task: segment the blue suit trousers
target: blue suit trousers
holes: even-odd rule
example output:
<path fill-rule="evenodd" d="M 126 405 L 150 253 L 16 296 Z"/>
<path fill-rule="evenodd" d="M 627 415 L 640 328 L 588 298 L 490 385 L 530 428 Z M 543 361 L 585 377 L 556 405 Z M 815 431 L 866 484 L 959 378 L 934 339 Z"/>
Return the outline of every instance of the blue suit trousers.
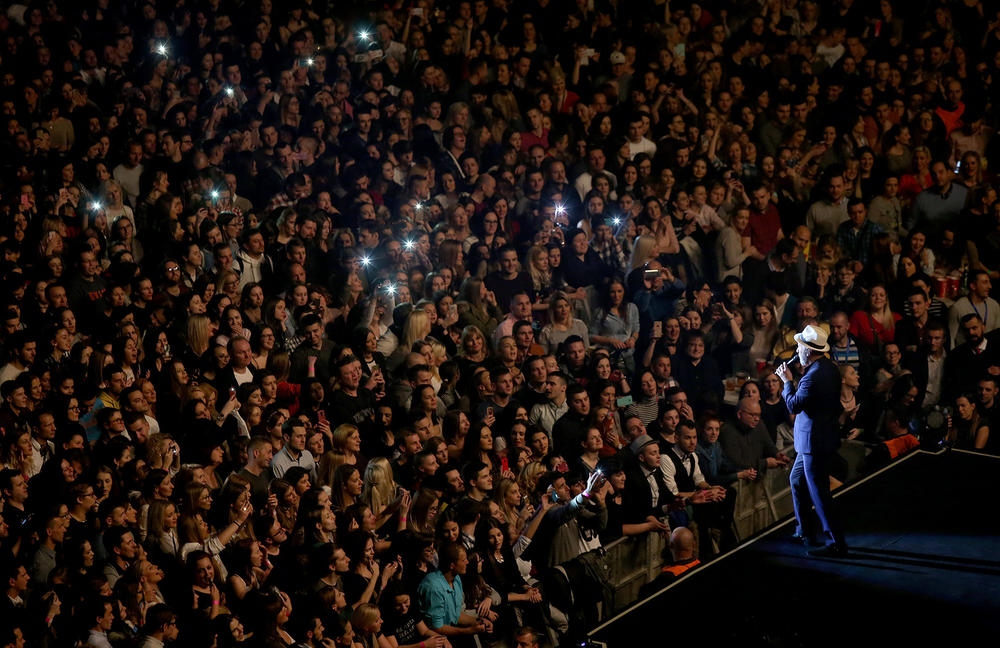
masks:
<path fill-rule="evenodd" d="M 833 453 L 798 453 L 795 458 L 790 474 L 790 481 L 795 515 L 798 525 L 798 532 L 804 537 L 814 537 L 815 526 L 810 510 L 813 506 L 822 528 L 826 535 L 826 543 L 841 546 L 846 546 L 843 530 L 834 512 L 829 479 Z"/>

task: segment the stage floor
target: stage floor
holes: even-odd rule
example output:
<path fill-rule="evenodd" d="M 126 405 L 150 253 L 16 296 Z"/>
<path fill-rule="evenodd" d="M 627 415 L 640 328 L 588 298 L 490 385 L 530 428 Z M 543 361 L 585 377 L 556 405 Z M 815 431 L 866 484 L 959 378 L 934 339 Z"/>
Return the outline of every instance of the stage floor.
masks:
<path fill-rule="evenodd" d="M 984 638 L 992 644 L 1000 633 L 1000 458 L 961 451 L 933 453 L 918 451 L 837 493 L 836 504 L 845 524 L 851 551 L 846 559 L 820 559 L 807 556 L 803 547 L 788 541 L 795 522 L 787 520 L 612 618 L 592 632 L 591 639 L 609 646 L 675 646 L 677 641 L 698 640 L 701 646 L 774 646 L 868 645 L 890 639 L 915 639 L 915 646 L 928 645 L 928 640 Z"/>

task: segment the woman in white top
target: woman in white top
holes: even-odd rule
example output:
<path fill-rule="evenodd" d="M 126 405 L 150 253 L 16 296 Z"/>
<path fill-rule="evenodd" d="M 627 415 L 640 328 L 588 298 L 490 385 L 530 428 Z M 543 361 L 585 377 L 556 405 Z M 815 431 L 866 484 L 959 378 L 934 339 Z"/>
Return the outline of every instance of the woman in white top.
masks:
<path fill-rule="evenodd" d="M 555 353 L 562 342 L 572 335 L 578 335 L 583 339 L 585 347 L 589 347 L 589 330 L 583 321 L 573 317 L 569 300 L 561 293 L 556 293 L 549 301 L 549 309 L 550 323 L 543 327 L 539 336 L 539 342 L 545 349 L 547 353 Z"/>
<path fill-rule="evenodd" d="M 721 231 L 716 241 L 716 255 L 719 281 L 723 281 L 726 277 L 731 275 L 742 279 L 742 264 L 746 259 L 757 255 L 758 251 L 750 242 L 749 237 L 742 235 L 749 223 L 750 215 L 748 208 L 738 208 L 732 217 L 732 222 Z"/>

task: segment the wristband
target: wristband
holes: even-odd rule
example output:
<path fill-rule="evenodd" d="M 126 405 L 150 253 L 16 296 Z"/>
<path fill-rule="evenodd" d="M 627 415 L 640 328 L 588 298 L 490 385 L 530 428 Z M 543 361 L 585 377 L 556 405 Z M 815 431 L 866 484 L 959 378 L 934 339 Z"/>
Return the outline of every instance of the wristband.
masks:
<path fill-rule="evenodd" d="M 213 600 L 212 603 L 212 605 L 217 607 L 218 606 L 220 605 L 220 600 Z"/>
<path fill-rule="evenodd" d="M 405 517 L 400 517 L 400 521 L 402 522 L 406 522 L 407 520 L 407 518 Z"/>
<path fill-rule="evenodd" d="M 419 645 L 420 647 L 421 648 L 425 648 L 425 642 L 423 641 L 421 641 Z"/>

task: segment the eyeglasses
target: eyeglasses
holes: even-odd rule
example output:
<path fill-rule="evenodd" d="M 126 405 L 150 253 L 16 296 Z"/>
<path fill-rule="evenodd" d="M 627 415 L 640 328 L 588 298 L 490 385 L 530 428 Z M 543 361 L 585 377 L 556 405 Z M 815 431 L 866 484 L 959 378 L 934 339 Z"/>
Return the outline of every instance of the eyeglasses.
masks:
<path fill-rule="evenodd" d="M 167 273 L 168 272 L 177 272 L 180 270 L 179 266 L 171 266 L 166 268 Z"/>

